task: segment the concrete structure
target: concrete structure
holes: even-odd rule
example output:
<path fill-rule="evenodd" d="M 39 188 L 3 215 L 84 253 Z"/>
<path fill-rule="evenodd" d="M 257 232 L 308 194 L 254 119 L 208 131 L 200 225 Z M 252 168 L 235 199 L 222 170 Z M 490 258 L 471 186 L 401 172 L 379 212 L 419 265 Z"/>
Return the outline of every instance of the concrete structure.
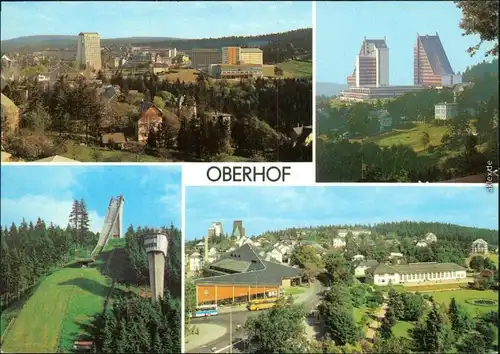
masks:
<path fill-rule="evenodd" d="M 256 64 L 241 64 L 237 65 L 223 64 L 216 64 L 210 66 L 209 73 L 211 75 L 216 79 L 254 79 L 263 77 L 262 65 Z"/>
<path fill-rule="evenodd" d="M 440 103 L 435 105 L 435 119 L 438 120 L 449 120 L 454 118 L 457 117 L 458 113 L 458 104 L 456 103 Z"/>
<path fill-rule="evenodd" d="M 245 229 L 243 226 L 243 221 L 241 220 L 235 220 L 233 223 L 233 229 L 231 235 L 232 238 L 233 236 L 238 238 L 245 237 Z"/>
<path fill-rule="evenodd" d="M 196 290 L 196 300 L 197 304 L 218 303 L 226 303 L 247 302 L 252 299 L 257 298 L 276 296 L 280 294 L 284 288 L 290 287 L 294 283 L 300 283 L 301 271 L 300 269 L 287 266 L 263 259 L 259 256 L 252 246 L 247 244 L 237 249 L 227 253 L 209 267 L 208 270 L 210 276 L 205 278 L 195 280 Z"/>
<path fill-rule="evenodd" d="M 350 87 L 349 90 L 345 90 L 341 91 L 339 95 L 339 99 L 346 101 L 360 102 L 370 100 L 385 99 L 394 98 L 408 93 L 421 91 L 426 88 L 423 86 L 389 86 L 385 87 Z"/>
<path fill-rule="evenodd" d="M 223 230 L 222 223 L 220 222 L 213 222 L 212 225 L 213 230 L 214 228 L 215 236 L 218 237 L 219 237 L 223 235 Z"/>
<path fill-rule="evenodd" d="M 239 63 L 242 64 L 252 64 L 263 65 L 263 52 L 261 49 L 257 48 L 241 48 L 240 51 Z"/>
<path fill-rule="evenodd" d="M 208 69 L 209 66 L 213 64 L 222 64 L 222 51 L 219 49 L 193 49 L 191 52 L 191 66 L 196 69 Z"/>
<path fill-rule="evenodd" d="M 241 49 L 240 47 L 236 47 L 232 46 L 234 47 L 223 47 L 222 50 L 222 64 L 228 64 L 235 65 L 240 64 L 240 54 Z"/>
<path fill-rule="evenodd" d="M 380 264 L 373 269 L 373 277 L 375 285 L 384 286 L 391 284 L 416 283 L 420 283 L 430 281 L 460 281 L 466 279 L 466 269 L 454 263 L 445 263 L 428 262 L 424 263 L 412 263 L 405 265 L 397 265 L 391 266 L 383 264 Z"/>
<path fill-rule="evenodd" d="M 150 284 L 152 295 L 152 303 L 155 304 L 161 296 L 162 298 L 164 294 L 164 282 L 165 260 L 167 256 L 168 244 L 168 238 L 166 234 L 153 232 L 155 233 L 148 233 L 143 235 L 144 246 L 148 256 Z"/>
<path fill-rule="evenodd" d="M 102 249 L 108 242 L 110 238 L 121 238 L 123 231 L 122 225 L 123 219 L 123 208 L 125 200 L 121 195 L 115 198 L 111 197 L 108 207 L 108 210 L 105 219 L 104 224 L 100 233 L 98 242 L 95 248 L 92 253 L 93 255 L 98 250 Z"/>
<path fill-rule="evenodd" d="M 356 64 L 353 74 L 347 78 L 348 85 L 356 87 L 382 87 L 389 86 L 389 50 L 386 43 L 385 38 L 383 40 L 377 39 L 367 39 L 365 37 L 359 53 L 356 57 Z"/>
<path fill-rule="evenodd" d="M 421 36 L 417 34 L 417 40 L 414 49 L 414 84 L 429 87 L 435 87 L 452 86 L 462 82 L 462 75 L 457 75 L 454 73 L 443 46 L 440 39 L 437 31 L 435 35 L 427 35 Z"/>
<path fill-rule="evenodd" d="M 487 254 L 488 252 L 488 243 L 483 239 L 477 239 L 472 243 L 471 248 L 471 252 L 474 253 L 483 254 Z"/>
<path fill-rule="evenodd" d="M 100 35 L 95 32 L 81 32 L 78 36 L 77 52 L 76 57 L 78 63 L 88 69 L 97 71 L 102 68 L 101 55 Z"/>

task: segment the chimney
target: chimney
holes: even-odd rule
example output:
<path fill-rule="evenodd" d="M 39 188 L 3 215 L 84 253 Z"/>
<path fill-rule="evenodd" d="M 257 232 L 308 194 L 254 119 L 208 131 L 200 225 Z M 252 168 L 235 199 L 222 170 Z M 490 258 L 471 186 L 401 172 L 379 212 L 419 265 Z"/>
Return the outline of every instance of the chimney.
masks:
<path fill-rule="evenodd" d="M 208 237 L 209 239 L 209 234 L 207 233 L 205 237 L 204 252 L 204 261 L 205 265 L 207 264 L 208 260 L 208 241 L 209 243 Z"/>

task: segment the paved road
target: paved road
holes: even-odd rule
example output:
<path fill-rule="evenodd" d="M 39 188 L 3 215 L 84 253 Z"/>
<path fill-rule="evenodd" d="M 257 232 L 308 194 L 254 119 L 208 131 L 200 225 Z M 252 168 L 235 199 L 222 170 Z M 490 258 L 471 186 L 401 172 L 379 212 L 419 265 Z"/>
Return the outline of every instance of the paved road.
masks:
<path fill-rule="evenodd" d="M 228 328 L 228 333 L 217 339 L 202 346 L 193 348 L 187 351 L 189 353 L 208 353 L 212 352 L 212 348 L 216 348 L 218 350 L 226 347 L 230 344 L 231 340 L 229 332 L 230 313 L 222 313 L 216 316 L 204 318 L 195 318 L 191 319 L 191 324 L 194 325 L 202 323 L 209 323 L 219 325 Z M 311 288 L 307 289 L 304 293 L 300 294 L 296 297 L 294 302 L 303 304 L 307 312 L 311 311 L 316 306 L 320 300 L 320 294 L 323 288 L 320 282 L 317 281 L 311 284 Z M 243 329 L 237 330 L 237 326 L 241 325 L 242 328 L 249 317 L 258 315 L 260 312 L 268 310 L 262 310 L 258 312 L 242 311 L 232 312 L 232 327 L 233 331 L 232 338 L 233 343 L 245 335 Z"/>

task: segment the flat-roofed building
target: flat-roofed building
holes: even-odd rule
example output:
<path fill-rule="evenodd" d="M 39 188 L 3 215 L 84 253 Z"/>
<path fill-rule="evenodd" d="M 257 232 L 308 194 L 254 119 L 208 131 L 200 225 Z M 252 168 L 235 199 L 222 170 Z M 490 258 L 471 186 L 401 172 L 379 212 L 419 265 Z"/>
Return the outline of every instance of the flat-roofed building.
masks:
<path fill-rule="evenodd" d="M 196 69 L 207 69 L 210 65 L 215 64 L 222 64 L 222 51 L 219 49 L 193 49 L 191 52 L 191 66 Z"/>
<path fill-rule="evenodd" d="M 257 48 L 242 48 L 240 49 L 240 53 L 239 62 L 242 64 L 254 64 L 263 65 L 263 52 L 261 49 Z"/>
<path fill-rule="evenodd" d="M 440 103 L 435 105 L 435 119 L 438 120 L 447 120 L 455 118 L 458 114 L 458 104 L 456 103 Z"/>
<path fill-rule="evenodd" d="M 211 74 L 214 78 L 219 79 L 239 79 L 243 78 L 250 79 L 254 79 L 263 77 L 262 65 L 252 64 L 231 65 L 227 64 L 219 64 L 211 67 Z"/>
<path fill-rule="evenodd" d="M 342 100 L 347 101 L 360 102 L 369 100 L 386 99 L 393 98 L 412 92 L 416 92 L 424 90 L 426 88 L 423 86 L 398 86 L 376 87 L 351 87 L 347 90 L 340 91 L 339 98 Z"/>
<path fill-rule="evenodd" d="M 234 47 L 223 47 L 222 50 L 222 64 L 227 64 L 236 65 L 240 63 L 240 53 L 241 49 L 240 47 L 236 47 L 232 46 Z"/>
<path fill-rule="evenodd" d="M 465 268 L 454 263 L 446 263 L 427 262 L 423 263 L 411 263 L 404 265 L 392 265 L 380 264 L 373 269 L 373 280 L 375 285 L 384 286 L 392 284 L 413 283 L 448 281 L 462 281 L 466 279 L 466 268 Z"/>
<path fill-rule="evenodd" d="M 359 53 L 356 57 L 356 61 L 355 68 L 352 75 L 347 78 L 348 85 L 356 87 L 383 87 L 389 85 L 389 51 L 385 39 L 368 39 L 364 39 Z"/>
<path fill-rule="evenodd" d="M 78 36 L 76 59 L 78 63 L 88 69 L 97 71 L 102 68 L 101 56 L 100 35 L 96 32 L 81 32 Z"/>

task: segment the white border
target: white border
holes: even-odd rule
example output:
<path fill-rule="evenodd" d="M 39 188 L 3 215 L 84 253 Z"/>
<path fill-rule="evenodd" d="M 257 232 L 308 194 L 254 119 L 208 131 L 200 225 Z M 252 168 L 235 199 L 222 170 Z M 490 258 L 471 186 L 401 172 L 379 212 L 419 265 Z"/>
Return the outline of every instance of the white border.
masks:
<path fill-rule="evenodd" d="M 185 205 L 186 207 L 185 198 L 185 172 L 183 164 L 181 167 L 181 233 L 181 273 L 181 336 L 181 352 L 185 354 L 185 338 L 186 340 L 185 331 L 186 329 L 185 326 L 185 273 L 186 264 L 185 245 L 186 240 L 185 235 Z"/>
<path fill-rule="evenodd" d="M 312 1 L 312 132 L 313 136 L 312 159 L 312 170 L 313 183 L 316 183 L 316 149 L 317 145 L 316 138 L 316 125 L 317 127 L 316 118 L 316 59 L 315 61 L 316 55 L 316 1 Z"/>

